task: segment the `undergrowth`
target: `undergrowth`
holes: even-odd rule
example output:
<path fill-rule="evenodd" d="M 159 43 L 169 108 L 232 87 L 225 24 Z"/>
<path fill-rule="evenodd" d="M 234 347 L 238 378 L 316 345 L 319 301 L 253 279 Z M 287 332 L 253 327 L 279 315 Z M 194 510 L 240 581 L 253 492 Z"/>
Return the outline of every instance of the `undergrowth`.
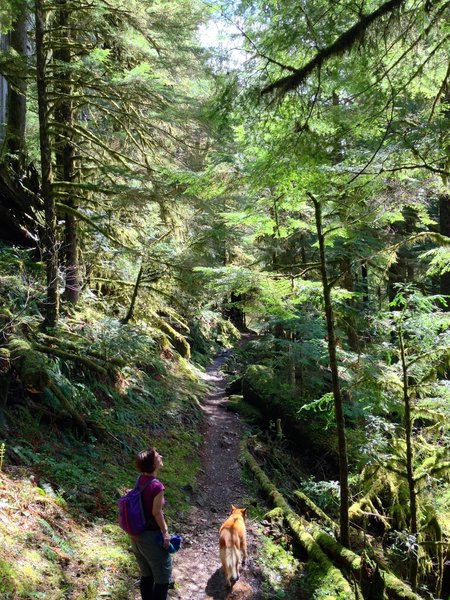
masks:
<path fill-rule="evenodd" d="M 166 487 L 166 515 L 171 531 L 177 531 L 187 511 L 199 467 L 200 427 L 202 416 L 199 401 L 208 389 L 199 376 L 201 368 L 179 355 L 169 339 L 156 325 L 145 319 L 126 325 L 108 316 L 108 299 L 87 295 L 78 309 L 66 307 L 56 329 L 43 333 L 40 329 L 44 269 L 24 251 L 8 248 L 0 248 L 0 305 L 0 445 L 4 450 L 0 475 L 0 597 L 5 600 L 32 599 L 92 599 L 108 597 L 118 600 L 134 597 L 133 584 L 137 576 L 137 565 L 129 550 L 128 536 L 117 526 L 117 498 L 136 483 L 134 459 L 136 452 L 155 445 L 165 458 L 160 476 Z M 192 344 L 200 363 L 205 364 L 213 351 L 237 334 L 217 316 L 192 329 Z M 10 351 L 13 340 L 19 340 L 20 362 Z"/>

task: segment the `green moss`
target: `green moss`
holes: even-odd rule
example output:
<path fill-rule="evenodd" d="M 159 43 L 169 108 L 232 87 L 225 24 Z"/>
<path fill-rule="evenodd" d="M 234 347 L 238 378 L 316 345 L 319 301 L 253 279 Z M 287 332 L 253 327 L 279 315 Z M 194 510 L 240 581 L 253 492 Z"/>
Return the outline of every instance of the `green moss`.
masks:
<path fill-rule="evenodd" d="M 287 545 L 276 543 L 269 537 L 265 536 L 261 536 L 261 544 L 258 550 L 258 557 L 257 562 L 263 575 L 264 581 L 263 586 L 266 597 L 274 598 L 298 598 L 301 587 L 301 577 L 303 569 L 303 564 L 293 556 L 291 548 Z"/>
<path fill-rule="evenodd" d="M 336 583 L 333 579 L 332 573 L 325 575 L 322 569 L 320 569 L 315 561 L 308 561 L 305 566 L 304 573 L 304 585 L 307 591 L 308 597 L 311 600 L 348 600 L 348 595 L 342 592 L 338 593 L 335 592 Z"/>
<path fill-rule="evenodd" d="M 34 350 L 30 343 L 22 338 L 12 338 L 9 343 L 9 347 L 11 359 L 14 363 L 15 367 L 18 371 L 22 382 L 25 387 L 32 391 L 41 391 L 50 383 L 50 376 L 48 371 L 49 365 L 47 360 L 43 354 Z"/>
<path fill-rule="evenodd" d="M 11 594 L 15 591 L 16 587 L 15 578 L 15 572 L 12 565 L 4 560 L 0 559 L 0 597 L 5 598 L 9 598 Z"/>
<path fill-rule="evenodd" d="M 256 407 L 245 401 L 242 395 L 231 395 L 228 399 L 227 404 L 227 408 L 242 415 L 242 416 L 249 424 L 254 425 L 261 423 L 263 419 L 261 411 Z"/>

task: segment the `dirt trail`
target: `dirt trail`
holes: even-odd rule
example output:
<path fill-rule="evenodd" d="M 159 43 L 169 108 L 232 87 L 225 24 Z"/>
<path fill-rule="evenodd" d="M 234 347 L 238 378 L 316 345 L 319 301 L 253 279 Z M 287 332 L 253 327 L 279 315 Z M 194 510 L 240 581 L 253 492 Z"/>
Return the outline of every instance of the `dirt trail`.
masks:
<path fill-rule="evenodd" d="M 219 370 L 226 360 L 226 352 L 207 368 L 203 378 L 215 388 L 205 399 L 202 405 L 205 412 L 204 439 L 202 454 L 202 464 L 203 472 L 196 486 L 197 493 L 193 496 L 189 522 L 185 524 L 182 533 L 184 541 L 183 549 L 174 556 L 174 573 L 175 587 L 169 594 L 170 599 L 187 600 L 264 600 L 260 589 L 261 583 L 254 561 L 258 545 L 256 528 L 248 519 L 247 527 L 249 558 L 245 567 L 241 571 L 241 577 L 231 590 L 227 590 L 220 563 L 218 545 L 218 529 L 229 513 L 231 504 L 242 506 L 247 494 L 245 487 L 240 479 L 239 448 L 242 431 L 242 426 L 238 415 L 226 410 L 225 379 Z"/>

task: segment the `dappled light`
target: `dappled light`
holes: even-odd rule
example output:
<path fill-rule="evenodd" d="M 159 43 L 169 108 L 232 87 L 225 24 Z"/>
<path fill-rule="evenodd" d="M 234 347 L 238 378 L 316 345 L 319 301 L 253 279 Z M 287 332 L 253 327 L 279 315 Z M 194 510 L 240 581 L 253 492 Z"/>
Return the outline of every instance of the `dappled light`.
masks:
<path fill-rule="evenodd" d="M 0 15 L 0 598 L 7 600 L 379 600 L 442 600 L 450 597 L 450 82 L 448 0 L 339 0 L 216 0 L 2 0 Z"/>

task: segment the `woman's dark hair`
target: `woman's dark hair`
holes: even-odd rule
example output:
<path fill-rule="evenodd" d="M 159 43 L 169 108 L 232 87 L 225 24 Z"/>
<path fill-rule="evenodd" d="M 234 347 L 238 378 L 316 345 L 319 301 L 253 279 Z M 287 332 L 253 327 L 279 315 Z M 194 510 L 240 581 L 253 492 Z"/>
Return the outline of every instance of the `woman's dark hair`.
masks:
<path fill-rule="evenodd" d="M 143 472 L 151 473 L 154 469 L 155 465 L 155 461 L 156 449 L 151 447 L 150 449 L 142 451 L 136 456 L 135 463 L 138 471 Z"/>

